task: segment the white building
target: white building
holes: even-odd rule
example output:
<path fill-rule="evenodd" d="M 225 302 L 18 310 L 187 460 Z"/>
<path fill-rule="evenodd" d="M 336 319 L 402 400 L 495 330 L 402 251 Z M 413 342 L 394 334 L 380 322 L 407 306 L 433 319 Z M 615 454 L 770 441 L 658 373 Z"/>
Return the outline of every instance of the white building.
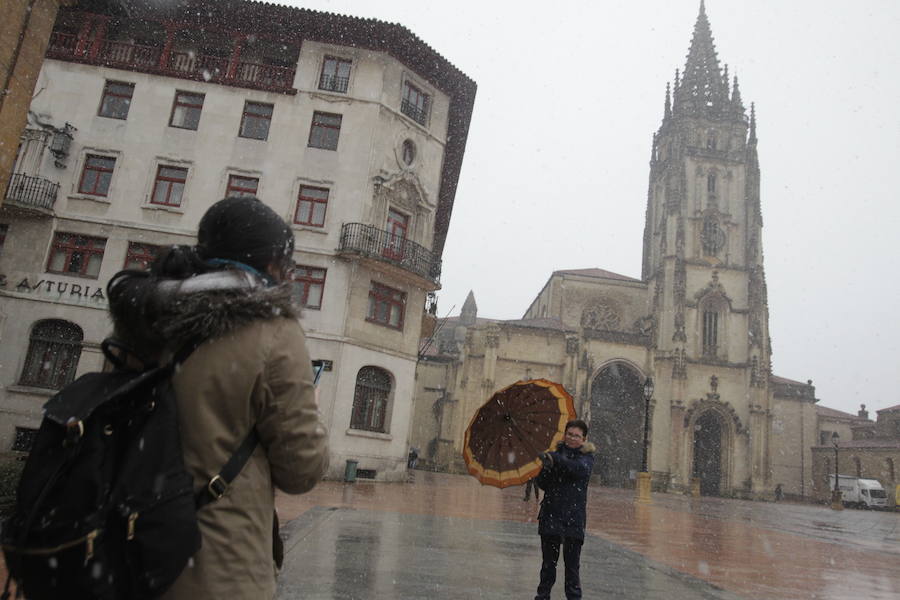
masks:
<path fill-rule="evenodd" d="M 439 288 L 440 260 L 462 161 L 476 84 L 401 25 L 254 2 L 193 0 L 169 10 L 143 2 L 83 2 L 91 11 L 61 10 L 36 89 L 30 120 L 0 217 L 0 341 L 0 448 L 26 448 L 47 397 L 79 374 L 104 367 L 99 344 L 110 331 L 104 285 L 124 266 L 146 263 L 160 245 L 193 243 L 198 219 L 211 204 L 227 194 L 254 193 L 292 223 L 296 231 L 297 292 L 313 358 L 331 361 L 320 383 L 319 405 L 331 433 L 332 477 L 342 476 L 346 459 L 358 460 L 362 475 L 396 480 L 405 469 L 417 349 L 422 327 L 433 321 L 425 309 L 427 294 Z"/>

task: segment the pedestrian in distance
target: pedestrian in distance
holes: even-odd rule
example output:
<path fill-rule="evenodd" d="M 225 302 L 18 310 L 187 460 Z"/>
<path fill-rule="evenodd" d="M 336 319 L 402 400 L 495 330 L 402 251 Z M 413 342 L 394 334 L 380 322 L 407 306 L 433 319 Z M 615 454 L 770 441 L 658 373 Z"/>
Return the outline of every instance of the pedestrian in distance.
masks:
<path fill-rule="evenodd" d="M 232 600 L 273 599 L 276 589 L 277 519 L 274 515 L 274 487 L 292 495 L 312 490 L 328 467 L 326 434 L 316 406 L 312 368 L 298 311 L 291 299 L 290 278 L 294 240 L 292 229 L 270 208 L 254 197 L 231 198 L 214 203 L 200 220 L 197 246 L 175 246 L 164 250 L 148 271 L 123 270 L 107 286 L 115 336 L 131 363 L 152 364 L 181 351 L 187 345 L 197 346 L 173 376 L 184 465 L 193 478 L 197 499 L 211 495 L 197 513 L 203 545 L 166 594 L 163 600 L 199 600 L 225 598 Z M 255 438 L 245 463 L 228 486 L 214 490 L 211 479 L 250 438 Z"/>
<path fill-rule="evenodd" d="M 549 600 L 552 588 L 555 582 L 560 550 L 562 546 L 564 563 L 564 589 L 567 600 L 582 599 L 582 590 L 580 582 L 580 554 L 583 543 L 586 520 L 587 489 L 594 462 L 595 445 L 587 440 L 588 426 L 584 421 L 576 419 L 566 423 L 564 441 L 558 444 L 556 451 L 541 453 L 542 469 L 536 479 L 537 486 L 545 492 L 539 514 L 539 532 L 541 539 L 542 561 L 539 584 L 535 600 Z"/>

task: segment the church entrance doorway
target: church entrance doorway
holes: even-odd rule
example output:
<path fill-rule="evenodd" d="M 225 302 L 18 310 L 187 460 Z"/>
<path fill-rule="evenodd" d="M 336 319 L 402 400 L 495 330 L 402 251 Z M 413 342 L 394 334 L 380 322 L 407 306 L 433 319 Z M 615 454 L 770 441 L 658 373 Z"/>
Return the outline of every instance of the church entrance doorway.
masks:
<path fill-rule="evenodd" d="M 602 369 L 594 379 L 591 386 L 591 402 L 590 435 L 597 443 L 599 449 L 594 469 L 603 485 L 619 487 L 634 487 L 636 475 L 641 466 L 643 435 L 644 407 L 642 392 L 643 379 L 636 370 L 623 363 L 614 363 Z"/>
<path fill-rule="evenodd" d="M 700 478 L 700 495 L 715 496 L 720 494 L 720 490 L 722 474 L 721 464 L 722 450 L 722 423 L 718 414 L 713 411 L 707 411 L 696 420 L 694 429 L 693 458 L 694 456 L 693 477 Z"/>

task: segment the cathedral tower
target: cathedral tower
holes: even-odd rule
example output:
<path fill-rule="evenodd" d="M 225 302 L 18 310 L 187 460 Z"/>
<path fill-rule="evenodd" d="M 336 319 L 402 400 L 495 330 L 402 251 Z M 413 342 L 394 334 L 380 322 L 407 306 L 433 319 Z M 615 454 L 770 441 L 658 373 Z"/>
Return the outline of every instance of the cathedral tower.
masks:
<path fill-rule="evenodd" d="M 767 298 L 763 265 L 755 111 L 751 104 L 749 117 L 742 100 L 737 77 L 730 79 L 727 65 L 720 67 L 705 7 L 701 2 L 684 71 L 676 73 L 673 87 L 666 86 L 663 122 L 653 138 L 643 251 L 642 280 L 647 281 L 655 325 L 652 336 L 653 370 L 657 384 L 653 458 L 655 471 L 668 470 L 673 485 L 687 487 L 691 478 L 699 478 L 704 493 L 763 494 L 770 488 L 770 406 L 768 388 L 770 357 Z"/>

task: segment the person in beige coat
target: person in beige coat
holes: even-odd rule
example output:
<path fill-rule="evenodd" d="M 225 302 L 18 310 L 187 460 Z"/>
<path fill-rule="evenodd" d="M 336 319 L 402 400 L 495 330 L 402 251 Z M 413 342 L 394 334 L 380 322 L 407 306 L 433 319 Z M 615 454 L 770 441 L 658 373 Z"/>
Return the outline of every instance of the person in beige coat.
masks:
<path fill-rule="evenodd" d="M 287 280 L 292 263 L 293 233 L 280 217 L 256 198 L 229 198 L 214 204 L 200 222 L 197 247 L 172 247 L 156 260 L 149 272 L 122 271 L 109 284 L 109 297 L 116 338 L 134 354 L 128 358 L 148 365 L 172 355 L 187 344 L 199 345 L 175 373 L 174 381 L 185 466 L 194 479 L 195 491 L 202 494 L 210 479 L 217 474 L 254 427 L 260 443 L 224 495 L 197 511 L 203 545 L 163 598 L 167 600 L 253 600 L 274 598 L 276 589 L 273 541 L 274 486 L 291 495 L 311 490 L 327 469 L 326 433 L 317 411 L 310 358 Z"/>

